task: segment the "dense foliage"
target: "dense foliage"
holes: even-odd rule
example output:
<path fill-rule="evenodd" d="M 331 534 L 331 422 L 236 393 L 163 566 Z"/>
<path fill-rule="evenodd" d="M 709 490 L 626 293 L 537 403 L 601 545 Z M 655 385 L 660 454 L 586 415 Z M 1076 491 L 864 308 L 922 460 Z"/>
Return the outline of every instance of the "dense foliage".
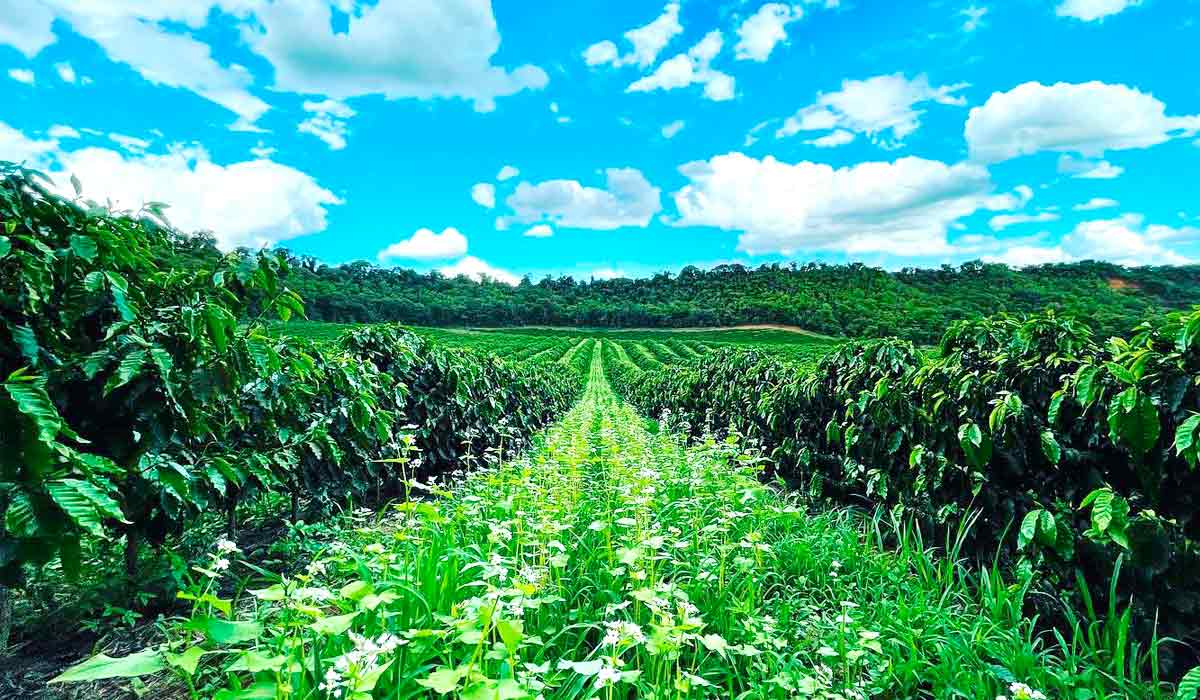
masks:
<path fill-rule="evenodd" d="M 1131 613 L 1143 640 L 1158 632 L 1194 645 L 1200 626 L 1200 558 L 1197 553 L 1200 431 L 1200 312 L 1179 312 L 1139 326 L 1131 337 L 1097 344 L 1087 325 L 1051 313 L 1029 317 L 1004 316 L 952 324 L 936 352 L 926 357 L 905 340 L 852 342 L 829 355 L 811 372 L 753 351 L 718 351 L 690 363 L 645 372 L 605 348 L 615 382 L 622 394 L 652 416 L 668 411 L 687 420 L 698 433 L 708 426 L 729 427 L 765 445 L 781 477 L 842 502 L 878 504 L 915 517 L 935 531 L 953 530 L 976 509 L 979 514 L 965 541 L 985 559 L 999 546 L 1041 570 L 1046 588 L 1071 589 L 1077 568 L 1092 585 L 1081 592 L 1081 608 L 1133 598 Z M 1117 584 L 1111 595 L 1107 589 L 1116 569 Z"/>
<path fill-rule="evenodd" d="M 337 700 L 444 698 L 448 700 L 549 700 L 702 698 L 851 700 L 924 697 L 975 700 L 1099 699 L 1166 700 L 1172 690 L 1157 677 L 1149 655 L 1121 635 L 1097 636 L 1091 623 L 1063 627 L 1057 640 L 1041 636 L 1022 608 L 1031 595 L 1029 580 L 936 557 L 910 529 L 859 517 L 845 508 L 809 515 L 797 494 L 766 488 L 758 480 L 762 456 L 733 436 L 719 441 L 710 436 L 689 447 L 669 425 L 652 434 L 639 414 L 612 394 L 598 356 L 593 361 L 584 398 L 525 455 L 493 461 L 423 500 L 406 502 L 378 513 L 361 511 L 284 541 L 306 564 L 301 573 L 277 575 L 252 564 L 234 541 L 216 541 L 185 594 L 190 608 L 164 623 L 163 641 L 119 656 L 97 655 L 63 672 L 52 683 L 70 683 L 81 695 L 99 694 L 98 679 L 142 677 L 144 696 Z M 1187 680 L 1176 697 L 1190 698 Z"/>
<path fill-rule="evenodd" d="M 403 476 L 436 474 L 481 459 L 485 451 L 513 449 L 570 405 L 586 361 L 510 363 L 485 354 L 443 350 L 394 326 L 356 330 L 327 345 L 267 334 L 259 320 L 267 314 L 285 320 L 304 310 L 298 294 L 284 285 L 288 262 L 271 253 L 221 256 L 204 267 L 166 264 L 188 241 L 159 222 L 155 207 L 139 215 L 114 215 L 92 204 L 67 201 L 50 193 L 31 171 L 0 165 L 0 466 L 0 594 L 55 558 L 69 577 L 79 573 L 81 538 L 124 538 L 131 575 L 141 541 L 159 544 L 201 512 L 221 508 L 231 514 L 248 491 L 277 490 L 317 502 L 379 494 Z"/>
<path fill-rule="evenodd" d="M 378 268 L 364 261 L 329 267 L 311 258 L 294 259 L 288 284 L 305 298 L 311 319 L 346 322 L 396 321 L 415 325 L 647 327 L 700 327 L 766 323 L 794 325 L 830 335 L 853 337 L 897 336 L 921 343 L 935 343 L 950 322 L 1005 312 L 1035 312 L 1050 308 L 1087 318 L 1102 337 L 1121 334 L 1160 311 L 1182 309 L 1200 297 L 1200 266 L 1127 268 L 1100 262 L 1043 265 L 1017 271 L 1002 265 L 976 262 L 933 270 L 908 269 L 893 273 L 860 265 L 765 265 L 756 269 L 726 264 L 706 271 L 690 266 L 675 275 L 664 273 L 645 279 L 577 280 L 567 277 L 523 280 L 517 287 L 493 281 L 477 283 L 466 278 L 448 279 L 436 273 L 421 274 L 410 270 Z M 192 255 L 217 255 L 195 238 Z"/>

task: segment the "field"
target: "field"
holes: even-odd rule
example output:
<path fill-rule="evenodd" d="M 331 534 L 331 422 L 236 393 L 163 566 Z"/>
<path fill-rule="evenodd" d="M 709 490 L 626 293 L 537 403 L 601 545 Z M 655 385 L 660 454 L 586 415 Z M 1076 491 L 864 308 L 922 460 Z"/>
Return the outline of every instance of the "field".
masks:
<path fill-rule="evenodd" d="M 837 339 L 776 328 L 653 330 L 405 328 L 396 324 L 317 324 L 304 321 L 304 300 L 288 286 L 288 257 L 268 251 L 227 255 L 197 267 L 161 265 L 187 243 L 151 220 L 86 211 L 16 175 L 5 181 L 0 259 L 0 523 L 0 696 L 26 698 L 164 697 L 263 700 L 685 698 L 1194 699 L 1200 686 L 1200 552 L 1196 545 L 1200 491 L 1200 309 L 1154 315 L 1122 338 L 1100 341 L 1083 322 L 1054 312 L 969 319 L 950 324 L 934 351 L 897 338 Z"/>

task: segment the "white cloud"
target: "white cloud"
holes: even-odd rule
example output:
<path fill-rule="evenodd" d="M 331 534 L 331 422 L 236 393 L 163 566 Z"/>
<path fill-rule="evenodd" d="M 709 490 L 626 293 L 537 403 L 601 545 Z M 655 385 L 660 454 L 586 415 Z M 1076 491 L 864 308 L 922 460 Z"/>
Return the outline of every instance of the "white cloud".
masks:
<path fill-rule="evenodd" d="M 953 165 L 911 157 L 889 162 L 870 162 L 838 169 L 814 162 L 783 163 L 770 156 L 758 160 L 737 152 L 683 165 L 679 170 L 691 182 L 673 195 L 679 214 L 676 226 L 706 226 L 741 232 L 737 249 L 754 255 L 769 253 L 792 254 L 797 251 L 832 250 L 853 254 L 876 253 L 910 256 L 947 254 L 955 250 L 947 241 L 947 229 L 960 219 L 980 210 L 1013 209 L 1023 202 L 1017 195 L 994 195 L 987 169 L 967 162 Z"/>
<path fill-rule="evenodd" d="M 314 115 L 297 125 L 297 131 L 301 133 L 308 133 L 322 140 L 332 150 L 342 150 L 347 146 L 346 136 L 348 132 L 346 121 L 356 115 L 355 111 L 347 105 L 336 100 L 326 99 L 322 101 L 305 101 L 302 106 L 305 111 Z"/>
<path fill-rule="evenodd" d="M 261 140 L 254 146 L 249 149 L 250 153 L 257 158 L 263 159 L 268 158 L 275 153 L 277 149 L 267 145 Z"/>
<path fill-rule="evenodd" d="M 75 129 L 67 125 L 53 125 L 47 132 L 50 137 L 57 139 L 73 139 L 80 138 L 80 133 Z"/>
<path fill-rule="evenodd" d="M 618 49 L 615 43 L 609 40 L 603 40 L 592 45 L 587 48 L 583 55 L 585 62 L 588 66 L 592 66 L 603 65 L 618 60 Z"/>
<path fill-rule="evenodd" d="M 183 232 L 212 231 L 220 248 L 227 250 L 242 246 L 259 247 L 325 230 L 328 208 L 343 201 L 303 171 L 264 159 L 226 164 L 215 163 L 203 146 L 176 144 L 161 153 L 127 153 L 95 146 L 66 151 L 56 139 L 36 141 L 0 121 L 0 152 L 18 161 L 27 161 L 51 175 L 60 194 L 75 196 L 68 177 L 73 173 L 83 184 L 85 196 L 100 202 L 111 201 L 115 208 L 138 211 L 148 202 L 163 202 L 170 206 L 164 214 Z"/>
<path fill-rule="evenodd" d="M 740 40 L 735 47 L 735 55 L 738 60 L 752 60 L 758 62 L 766 62 L 776 45 L 787 40 L 787 25 L 801 19 L 805 13 L 800 5 L 791 6 L 781 3 L 768 3 L 761 6 L 757 12 L 745 20 L 736 30 Z"/>
<path fill-rule="evenodd" d="M 466 254 L 468 247 L 468 240 L 456 228 L 447 227 L 440 234 L 426 228 L 419 229 L 409 238 L 387 246 L 376 255 L 381 262 L 399 258 L 427 260 L 456 258 Z"/>
<path fill-rule="evenodd" d="M 591 271 L 589 277 L 600 280 L 608 280 L 626 278 L 627 274 L 624 270 L 608 267 L 604 268 L 598 268 Z"/>
<path fill-rule="evenodd" d="M 1061 174 L 1066 174 L 1078 179 L 1115 179 L 1124 173 L 1124 168 L 1113 164 L 1105 160 L 1096 161 L 1085 159 L 1078 159 L 1064 153 L 1058 160 L 1057 170 Z"/>
<path fill-rule="evenodd" d="M 503 182 L 513 178 L 519 176 L 520 170 L 511 165 L 506 165 L 501 168 L 496 177 L 498 181 Z"/>
<path fill-rule="evenodd" d="M 52 28 L 54 20 L 62 20 L 76 32 L 96 42 L 112 61 L 128 65 L 150 83 L 186 89 L 235 113 L 241 126 L 251 125 L 270 107 L 247 90 L 254 80 L 247 69 L 235 63 L 221 64 L 214 59 L 209 46 L 193 36 L 192 32 L 206 25 L 210 10 L 214 7 L 243 18 L 253 0 L 210 0 L 203 2 L 119 3 L 96 0 L 42 0 L 38 2 L 21 2 L 19 9 L 0 11 L 0 41 L 13 45 L 30 57 L 56 41 Z"/>
<path fill-rule="evenodd" d="M 478 282 L 485 276 L 495 281 L 514 286 L 520 283 L 520 278 L 508 271 L 494 267 L 474 256 L 467 256 L 451 265 L 442 267 L 438 269 L 440 273 L 449 278 L 464 276 Z"/>
<path fill-rule="evenodd" d="M 1084 21 L 1102 20 L 1106 17 L 1117 14 L 1130 7 L 1140 5 L 1143 0 L 1063 0 L 1056 8 L 1056 14 L 1061 17 L 1070 17 Z"/>
<path fill-rule="evenodd" d="M 1005 263 L 1017 267 L 1029 265 L 1086 260 L 1101 260 L 1127 266 L 1192 264 L 1196 261 L 1178 252 L 1179 246 L 1200 244 L 1200 228 L 1186 226 L 1179 228 L 1162 225 L 1146 225 L 1142 215 L 1128 214 L 1117 218 L 1082 222 L 1078 224 L 1055 245 L 1018 245 L 1010 247 L 1000 254 L 985 256 L 986 261 Z"/>
<path fill-rule="evenodd" d="M 686 123 L 682 120 L 676 120 L 661 127 L 661 133 L 664 138 L 671 139 L 684 129 Z"/>
<path fill-rule="evenodd" d="M 344 32 L 335 32 L 332 25 L 332 7 L 328 0 L 295 0 L 255 7 L 258 25 L 247 27 L 243 33 L 248 44 L 275 67 L 275 89 L 332 97 L 338 100 L 377 94 L 389 99 L 460 98 L 471 101 L 479 112 L 493 110 L 496 98 L 545 87 L 549 77 L 541 68 L 527 64 L 510 70 L 491 63 L 500 46 L 501 38 L 489 0 L 408 0 L 354 5 Z"/>
<path fill-rule="evenodd" d="M 989 225 L 992 230 L 998 232 L 1015 225 L 1030 223 L 1040 223 L 1060 220 L 1060 215 L 1047 211 L 1035 214 L 1013 214 L 999 215 L 992 217 L 989 221 Z"/>
<path fill-rule="evenodd" d="M 1148 265 L 1172 265 L 1187 264 L 1193 262 L 1171 247 L 1184 243 L 1194 243 L 1200 239 L 1200 228 L 1191 227 L 1175 228 L 1163 225 L 1145 225 L 1142 215 L 1131 214 L 1114 219 L 1082 222 L 1062 240 L 1061 247 L 1076 259 L 1091 259 L 1106 260 L 1127 266 Z"/>
<path fill-rule="evenodd" d="M 943 105 L 964 106 L 966 100 L 953 94 L 969 86 L 963 83 L 934 88 L 923 73 L 910 81 L 901 73 L 890 75 L 882 75 L 863 80 L 846 80 L 839 91 L 820 94 L 815 103 L 801 109 L 786 120 L 776 133 L 777 138 L 787 137 L 802 131 L 820 131 L 838 129 L 865 134 L 876 144 L 886 147 L 897 147 L 910 134 L 919 128 L 923 110 L 917 109 L 917 105 L 930 102 Z"/>
<path fill-rule="evenodd" d="M 471 190 L 471 197 L 477 204 L 488 209 L 494 208 L 496 203 L 495 196 L 495 186 L 489 183 L 476 183 Z"/>
<path fill-rule="evenodd" d="M 656 90 L 667 91 L 686 87 L 695 84 L 703 84 L 705 97 L 714 101 L 725 101 L 734 98 L 735 81 L 733 77 L 711 68 L 710 63 L 722 51 L 723 39 L 720 30 L 713 30 L 687 52 L 679 54 L 661 63 L 655 71 L 629 85 L 626 92 L 648 92 Z"/>
<path fill-rule="evenodd" d="M 645 227 L 661 208 L 660 189 L 652 186 L 640 171 L 632 168 L 610 168 L 606 172 L 607 189 L 586 187 L 574 180 L 550 180 L 533 185 L 527 182 L 520 183 L 513 194 L 505 200 L 512 209 L 514 220 L 523 223 L 547 222 L 561 227 L 608 230 L 624 227 Z"/>
<path fill-rule="evenodd" d="M 538 224 L 533 226 L 524 232 L 522 236 L 539 238 L 552 237 L 554 232 L 552 227 L 546 224 Z"/>
<path fill-rule="evenodd" d="M 1074 206 L 1073 211 L 1091 211 L 1100 209 L 1116 207 L 1119 206 L 1119 201 L 1108 198 L 1094 198 L 1086 202 Z"/>
<path fill-rule="evenodd" d="M 1019 245 L 1007 248 L 1004 252 L 998 255 L 986 255 L 982 258 L 985 262 L 1003 264 L 1016 268 L 1056 263 L 1070 262 L 1073 258 L 1059 246 L 1051 247 L 1044 247 L 1028 245 Z"/>
<path fill-rule="evenodd" d="M 966 18 L 963 23 L 963 30 L 969 33 L 976 31 L 983 26 L 983 18 L 989 13 L 989 8 L 985 6 L 980 6 L 972 5 L 962 10 L 960 14 Z"/>
<path fill-rule="evenodd" d="M 28 0 L 0 0 L 0 44 L 11 45 L 28 58 L 33 58 L 44 48 L 54 43 L 56 38 L 52 30 L 54 14 L 50 9 L 39 2 L 32 2 Z"/>
<path fill-rule="evenodd" d="M 35 84 L 35 75 L 32 70 L 15 68 L 8 71 L 8 76 L 15 81 L 30 85 Z"/>
<path fill-rule="evenodd" d="M 108 138 L 125 150 L 135 154 L 139 154 L 143 152 L 151 145 L 150 141 L 136 137 L 118 133 L 109 133 Z"/>
<path fill-rule="evenodd" d="M 854 141 L 856 137 L 854 133 L 843 129 L 837 129 L 824 136 L 819 137 L 815 139 L 805 141 L 805 143 L 820 148 L 832 148 L 848 144 Z"/>
<path fill-rule="evenodd" d="M 1200 129 L 1200 116 L 1167 117 L 1164 104 L 1153 96 L 1124 85 L 1112 85 L 1094 81 L 1081 84 L 1058 83 L 1050 86 L 1035 82 L 1024 83 L 1007 92 L 993 94 L 983 106 L 972 108 L 966 124 L 965 135 L 972 158 L 985 162 L 997 162 L 1043 151 L 1076 153 L 1088 157 L 1099 157 L 1107 151 L 1143 148 L 1161 143 L 1179 136 L 1190 136 Z"/>
<path fill-rule="evenodd" d="M 624 33 L 624 37 L 632 46 L 631 51 L 623 56 L 618 55 L 617 45 L 608 39 L 588 46 L 583 55 L 588 66 L 611 64 L 616 67 L 635 64 L 643 68 L 648 67 L 654 63 L 660 52 L 684 29 L 679 22 L 680 3 L 670 1 L 656 19 L 645 25 L 630 30 Z"/>
<path fill-rule="evenodd" d="M 211 230 L 224 250 L 242 246 L 258 247 L 325 230 L 327 206 L 340 204 L 341 200 L 303 172 L 268 160 L 258 160 L 222 165 L 213 162 L 205 150 L 195 146 L 175 148 L 164 154 L 124 155 L 112 150 L 89 148 L 59 155 L 63 170 L 74 173 L 84 184 L 86 194 L 96 200 L 111 199 L 120 206 L 136 209 L 149 200 L 170 204 L 166 214 L 183 231 Z"/>
<path fill-rule="evenodd" d="M 4 160 L 30 165 L 39 169 L 45 169 L 49 166 L 48 156 L 58 145 L 57 140 L 38 140 L 29 138 L 22 132 L 0 121 L 0 152 Z"/>
<path fill-rule="evenodd" d="M 69 62 L 61 62 L 55 64 L 54 67 L 60 79 L 64 82 L 74 84 L 77 80 L 77 76 L 73 68 Z"/>

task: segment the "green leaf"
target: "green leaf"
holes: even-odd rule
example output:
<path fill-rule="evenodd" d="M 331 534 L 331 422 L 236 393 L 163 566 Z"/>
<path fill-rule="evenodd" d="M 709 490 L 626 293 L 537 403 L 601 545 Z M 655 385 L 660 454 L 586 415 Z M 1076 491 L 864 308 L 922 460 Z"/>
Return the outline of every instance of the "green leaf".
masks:
<path fill-rule="evenodd" d="M 5 528 L 9 534 L 16 537 L 27 538 L 34 537 L 39 531 L 37 518 L 33 503 L 28 494 L 22 491 L 18 491 L 10 498 L 5 516 Z"/>
<path fill-rule="evenodd" d="M 164 656 L 167 663 L 171 666 L 181 669 L 189 676 L 194 675 L 201 659 L 207 652 L 201 647 L 197 646 L 193 646 L 178 654 L 168 652 L 164 652 Z"/>
<path fill-rule="evenodd" d="M 263 679 L 244 689 L 224 689 L 218 692 L 213 696 L 213 700 L 275 700 L 278 696 L 278 687 L 275 682 Z"/>
<path fill-rule="evenodd" d="M 249 650 L 244 652 L 235 662 L 226 669 L 227 672 L 242 671 L 253 673 L 264 671 L 277 671 L 283 668 L 287 661 L 287 655 L 268 656 L 258 650 Z"/>
<path fill-rule="evenodd" d="M 343 634 L 349 629 L 358 613 L 354 612 L 348 614 L 336 616 L 331 616 L 320 619 L 311 624 L 310 628 L 320 634 L 331 636 L 335 636 Z"/>
<path fill-rule="evenodd" d="M 73 172 L 70 177 L 70 182 L 74 191 L 76 196 L 81 196 L 82 192 L 82 187 L 81 183 L 77 177 Z"/>
<path fill-rule="evenodd" d="M 500 621 L 496 627 L 510 655 L 515 654 L 523 637 L 523 623 L 519 620 L 509 620 L 505 619 Z"/>
<path fill-rule="evenodd" d="M 58 676 L 50 680 L 49 683 L 79 682 L 93 681 L 114 678 L 131 678 L 158 673 L 166 668 L 163 658 L 157 649 L 147 649 L 124 657 L 116 658 L 101 654 L 68 669 Z"/>
<path fill-rule="evenodd" d="M 426 678 L 417 680 L 418 684 L 432 690 L 440 695 L 452 693 L 457 689 L 460 682 L 466 677 L 470 670 L 470 666 L 464 665 L 452 669 L 448 668 L 442 668 L 435 671 Z"/>
<path fill-rule="evenodd" d="M 1174 444 L 1177 455 L 1183 457 L 1191 467 L 1195 468 L 1200 450 L 1200 443 L 1197 439 L 1197 434 L 1200 430 L 1200 413 L 1191 416 L 1177 428 Z"/>
<path fill-rule="evenodd" d="M 1095 367 L 1085 367 L 1080 369 L 1076 376 L 1076 384 L 1077 398 L 1085 408 L 1095 401 L 1098 396 L 1101 386 L 1098 381 L 1099 373 L 1099 369 Z"/>
<path fill-rule="evenodd" d="M 12 245 L 10 239 L 6 236 L 0 236 L 0 259 L 6 257 L 12 249 Z"/>
<path fill-rule="evenodd" d="M 1131 387 L 1116 397 L 1110 405 L 1108 419 L 1112 440 L 1128 449 L 1139 459 L 1152 448 L 1157 441 L 1161 428 L 1158 411 L 1150 397 Z"/>
<path fill-rule="evenodd" d="M 1058 465 L 1061 460 L 1062 450 L 1052 430 L 1047 429 L 1042 432 L 1040 438 L 1042 450 L 1043 454 L 1051 465 Z"/>
<path fill-rule="evenodd" d="M 221 645 L 229 645 L 256 640 L 262 636 L 263 628 L 261 624 L 253 622 L 229 621 L 207 616 L 200 616 L 192 619 L 186 624 L 187 628 L 201 633 L 214 643 Z"/>
<path fill-rule="evenodd" d="M 49 442 L 54 440 L 62 428 L 62 420 L 44 388 L 44 380 L 25 377 L 15 379 L 11 378 L 5 384 L 5 389 L 23 415 L 33 421 L 38 431 L 39 437 L 42 441 Z"/>
<path fill-rule="evenodd" d="M 966 423 L 961 426 L 958 432 L 959 442 L 969 465 L 978 469 L 983 467 L 990 461 L 993 447 L 991 437 L 983 432 L 976 423 Z"/>
<path fill-rule="evenodd" d="M 117 515 L 114 516 L 98 507 L 91 496 L 91 492 L 98 491 L 91 485 L 78 479 L 67 479 L 46 482 L 45 487 L 51 498 L 69 517 L 79 528 L 97 537 L 103 536 L 102 518 L 106 515 L 120 518 L 120 509 L 111 498 L 105 497 L 113 506 Z"/>
<path fill-rule="evenodd" d="M 93 261 L 97 255 L 98 249 L 96 242 L 91 238 L 85 236 L 75 235 L 70 236 L 70 246 L 72 251 L 79 257 L 89 262 Z"/>
<path fill-rule="evenodd" d="M 1200 694 L 1200 667 L 1196 667 L 1187 672 L 1180 681 L 1176 689 L 1174 700 L 1195 700 Z"/>
<path fill-rule="evenodd" d="M 35 334 L 33 330 L 27 326 L 21 325 L 15 325 L 10 327 L 13 339 L 20 350 L 22 355 L 28 362 L 31 367 L 36 367 L 39 361 L 40 355 L 39 345 Z"/>
<path fill-rule="evenodd" d="M 1018 535 L 1018 549 L 1024 549 L 1029 543 L 1033 541 L 1036 535 L 1039 516 L 1043 511 L 1040 509 L 1036 509 L 1027 513 L 1022 522 Z"/>

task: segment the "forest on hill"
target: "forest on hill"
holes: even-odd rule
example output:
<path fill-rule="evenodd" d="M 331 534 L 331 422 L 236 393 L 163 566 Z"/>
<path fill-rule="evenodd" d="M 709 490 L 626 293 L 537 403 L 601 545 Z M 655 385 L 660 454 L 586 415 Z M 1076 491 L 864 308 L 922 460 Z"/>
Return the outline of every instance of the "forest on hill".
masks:
<path fill-rule="evenodd" d="M 393 322 L 439 326 L 497 326 L 542 325 L 602 327 L 701 327 L 761 323 L 791 324 L 826 334 L 853 337 L 895 336 L 922 343 L 934 343 L 952 320 L 981 318 L 998 312 L 1024 313 L 1051 309 L 1084 319 L 1103 337 L 1126 333 L 1141 321 L 1167 310 L 1183 309 L 1200 298 L 1200 266 L 1161 266 L 1130 268 L 1103 262 L 1051 264 L 1021 269 L 976 261 L 933 269 L 908 269 L 892 272 L 859 264 L 833 265 L 817 263 L 748 267 L 729 263 L 706 270 L 689 266 L 674 274 L 664 272 L 642 279 L 578 280 L 568 277 L 525 278 L 516 286 L 490 280 L 479 283 L 467 278 L 446 278 L 437 272 L 421 273 L 409 269 L 381 267 L 362 261 L 335 266 L 282 251 L 292 262 L 288 285 L 305 299 L 309 319 L 341 322 Z M 198 264 L 221 255 L 208 237 L 198 236 L 182 240 L 178 255 Z"/>

